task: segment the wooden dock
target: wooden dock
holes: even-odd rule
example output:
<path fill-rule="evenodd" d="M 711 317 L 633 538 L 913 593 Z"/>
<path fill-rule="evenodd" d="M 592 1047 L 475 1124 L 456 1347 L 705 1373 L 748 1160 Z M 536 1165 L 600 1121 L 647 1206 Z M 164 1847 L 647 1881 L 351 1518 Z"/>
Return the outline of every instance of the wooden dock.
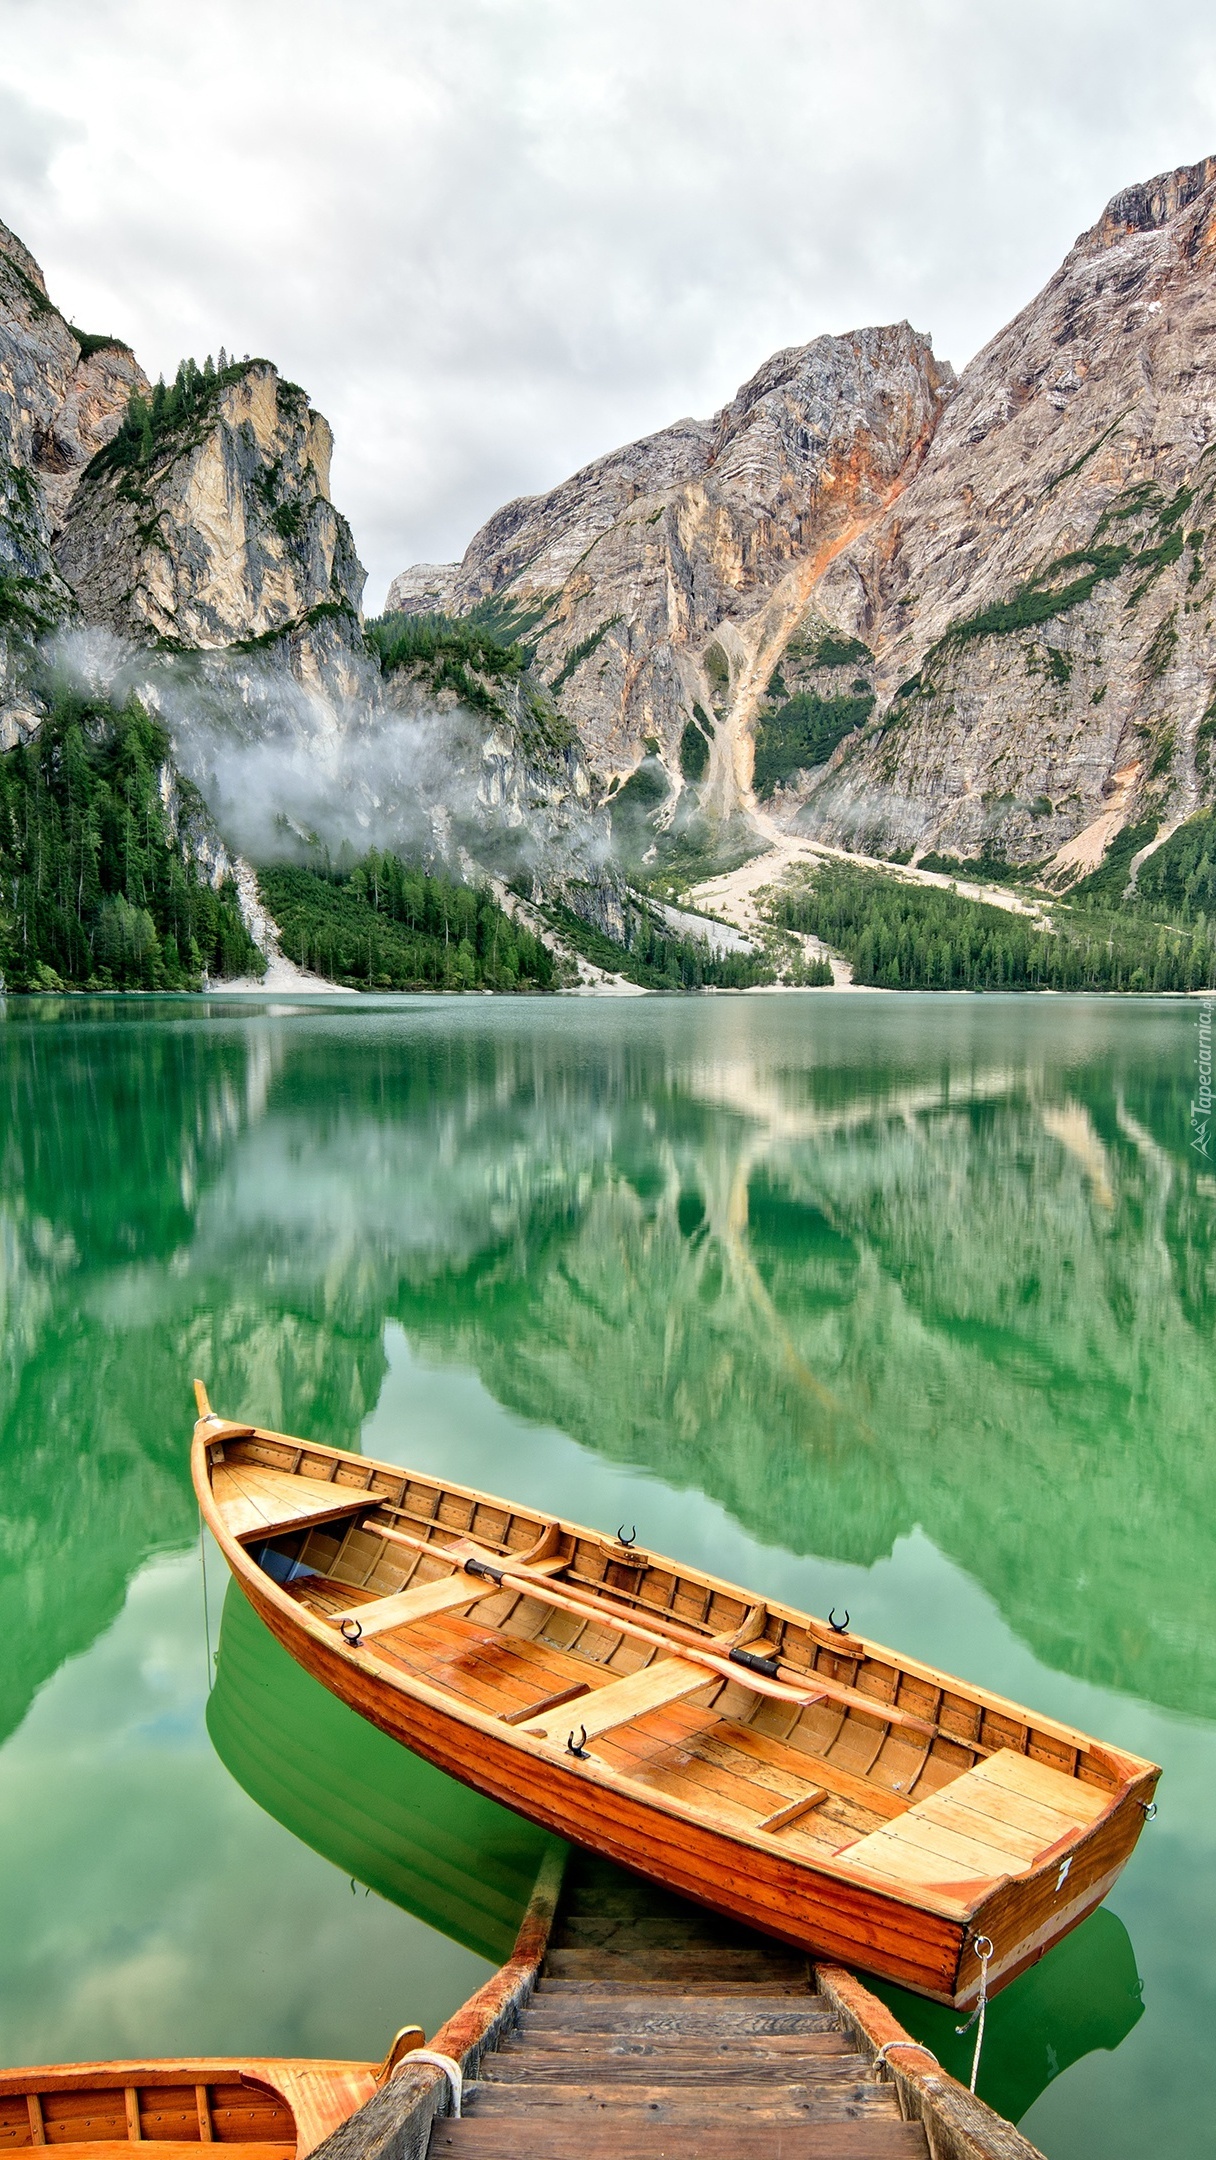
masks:
<path fill-rule="evenodd" d="M 868 2077 L 866 2060 L 827 2003 L 809 1991 L 807 1959 L 660 1893 L 601 1862 L 575 1860 L 541 1978 L 515 2034 L 484 2061 L 458 2121 L 437 2120 L 430 2140 L 430 2160 L 619 2160 L 686 2153 L 704 2160 L 733 2160 L 740 2153 L 807 2160 L 925 2160 L 928 2150 L 922 2125 L 901 2119 L 894 2086 Z"/>
<path fill-rule="evenodd" d="M 390 2085 L 319 2149 L 313 2160 L 714 2160 L 943 2160 L 1042 2160 L 1032 2145 L 937 2066 L 853 1975 L 806 1958 L 592 1858 L 571 1854 L 563 1884 L 557 1860 L 539 1884 L 510 1964 L 435 2035 L 430 2047 L 458 2061 L 465 2076 L 460 2117 L 452 2115 L 449 2079 L 434 2065 L 405 2063 Z"/>

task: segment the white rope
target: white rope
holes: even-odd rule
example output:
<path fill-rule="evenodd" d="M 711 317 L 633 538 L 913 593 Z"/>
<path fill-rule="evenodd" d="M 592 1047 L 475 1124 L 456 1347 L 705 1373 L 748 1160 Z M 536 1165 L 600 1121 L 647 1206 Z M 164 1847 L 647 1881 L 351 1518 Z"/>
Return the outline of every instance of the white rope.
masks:
<path fill-rule="evenodd" d="M 872 2061 L 871 2067 L 875 2072 L 884 2064 L 890 2050 L 897 2048 L 913 2048 L 924 2054 L 936 2067 L 941 2068 L 936 2055 L 926 2046 L 909 2039 L 887 2041 L 878 2049 Z"/>
<path fill-rule="evenodd" d="M 422 2048 L 412 2050 L 404 2055 L 394 2069 L 391 2077 L 396 2078 L 404 2071 L 419 2063 L 429 2063 L 441 2069 L 447 2076 L 451 2087 L 453 2116 L 459 2118 L 462 2112 L 463 2082 L 463 2073 L 460 2066 L 452 2057 L 434 2050 Z"/>
<path fill-rule="evenodd" d="M 955 2028 L 957 2034 L 963 2035 L 979 2020 L 970 2078 L 970 2091 L 975 2094 L 985 2028 L 987 2000 L 987 1983 L 988 1965 L 994 1953 L 994 1947 L 989 1937 L 977 1935 L 973 1939 L 973 1947 L 981 1962 L 980 1994 L 976 2009 L 965 2023 Z"/>

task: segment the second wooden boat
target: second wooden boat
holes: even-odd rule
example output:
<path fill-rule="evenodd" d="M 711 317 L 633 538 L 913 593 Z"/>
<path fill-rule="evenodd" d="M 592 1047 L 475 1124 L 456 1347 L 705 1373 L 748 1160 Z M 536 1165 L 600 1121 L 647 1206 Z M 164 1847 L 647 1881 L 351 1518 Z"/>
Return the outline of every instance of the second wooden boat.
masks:
<path fill-rule="evenodd" d="M 866 1969 L 943 2002 L 965 2007 L 1009 1982 L 1101 1903 L 1135 1846 L 1160 1773 L 1155 1765 L 814 1617 L 597 1533 L 459 1486 L 215 1416 L 199 1383 L 192 1472 L 204 1516 L 250 1604 L 303 1666 L 375 1724 L 444 1770 L 580 1845 L 807 1951 Z"/>
<path fill-rule="evenodd" d="M 60 2160 L 113 2160 L 116 2152 L 128 2146 L 150 2160 L 186 2160 L 198 2145 L 223 2144 L 226 2160 L 303 2160 L 373 2095 L 405 2055 L 422 2044 L 422 2029 L 412 2025 L 399 2033 L 383 2063 L 277 2058 L 178 2058 L 63 2064 L 0 2070 L 0 2150 L 53 2146 Z"/>

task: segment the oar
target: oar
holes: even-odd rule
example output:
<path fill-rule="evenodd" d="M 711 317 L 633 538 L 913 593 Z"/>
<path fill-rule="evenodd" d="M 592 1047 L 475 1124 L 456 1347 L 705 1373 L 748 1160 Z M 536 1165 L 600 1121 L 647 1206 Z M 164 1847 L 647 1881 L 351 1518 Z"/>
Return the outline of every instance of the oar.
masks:
<path fill-rule="evenodd" d="M 471 1541 L 460 1539 L 443 1548 L 371 1522 L 364 1526 L 387 1541 L 402 1544 L 526 1596 L 542 1596 L 545 1602 L 587 1621 L 596 1620 L 623 1634 L 667 1650 L 679 1648 L 682 1655 L 727 1679 L 743 1681 L 751 1689 L 803 1708 L 821 1699 L 820 1693 L 797 1690 L 717 1656 L 700 1646 L 686 1651 L 671 1640 L 633 1620 L 606 1611 L 594 1601 L 556 1588 L 551 1577 L 523 1569 L 513 1570 L 496 1565 L 496 1557 L 481 1550 Z"/>
<path fill-rule="evenodd" d="M 573 1613 L 660 1648 L 678 1649 L 682 1655 L 758 1693 L 804 1708 L 825 1699 L 844 1702 L 888 1722 L 906 1725 L 931 1738 L 937 1734 L 929 1723 L 823 1677 L 814 1676 L 813 1690 L 792 1686 L 770 1676 L 756 1665 L 715 1655 L 695 1639 L 686 1640 L 684 1634 L 660 1633 L 573 1591 L 557 1588 L 551 1578 L 522 1567 L 502 1569 L 470 1540 L 458 1539 L 446 1548 L 370 1522 L 364 1526 L 386 1540 L 448 1562 L 454 1569 L 474 1564 L 469 1571 Z"/>

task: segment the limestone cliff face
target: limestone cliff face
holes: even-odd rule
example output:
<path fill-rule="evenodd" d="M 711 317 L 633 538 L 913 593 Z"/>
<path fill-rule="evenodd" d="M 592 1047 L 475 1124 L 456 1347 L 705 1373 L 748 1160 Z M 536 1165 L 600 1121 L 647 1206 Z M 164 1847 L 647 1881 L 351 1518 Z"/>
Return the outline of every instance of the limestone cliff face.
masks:
<path fill-rule="evenodd" d="M 347 524 L 328 499 L 332 433 L 298 387 L 283 381 L 268 362 L 256 361 L 223 370 L 184 417 L 157 429 L 120 458 L 122 440 L 92 463 L 72 502 L 54 553 L 86 619 L 143 644 L 207 650 L 239 644 L 284 647 L 297 677 L 308 685 L 342 693 L 355 687 L 351 656 L 359 644 L 359 606 L 364 578 Z"/>
<path fill-rule="evenodd" d="M 386 613 L 424 614 L 449 612 L 454 600 L 460 565 L 453 563 L 436 564 L 418 563 L 398 575 L 391 583 L 386 600 Z"/>
<path fill-rule="evenodd" d="M 374 728 L 383 749 L 376 776 L 376 819 L 381 826 L 396 804 L 406 846 L 457 865 L 463 855 L 508 877 L 543 866 L 549 874 L 596 864 L 603 845 L 592 811 L 594 789 L 578 739 L 526 675 L 502 678 L 477 667 L 475 657 L 465 664 L 456 682 L 435 662 L 391 667 L 385 678 L 382 709 Z"/>
<path fill-rule="evenodd" d="M 815 836 L 872 851 L 986 853 L 1047 863 L 1062 880 L 1094 865 L 1123 825 L 1159 835 L 1216 794 L 1216 637 L 1216 158 L 1125 190 L 1079 240 L 1044 291 L 973 360 L 957 384 L 907 326 L 826 339 L 774 357 L 711 422 L 686 422 L 601 460 L 548 494 L 507 505 L 477 535 L 463 560 L 397 581 L 396 605 L 490 610 L 537 642 L 538 661 L 608 788 L 637 768 L 651 795 L 650 825 L 671 821 L 690 786 L 709 810 L 762 807 Z"/>
<path fill-rule="evenodd" d="M 489 605 L 506 625 L 525 630 L 536 647 L 536 665 L 576 727 L 593 768 L 605 779 L 624 778 L 648 751 L 659 759 L 673 802 L 683 787 L 681 743 L 690 726 L 706 741 L 700 787 L 704 802 L 728 814 L 747 793 L 750 765 L 749 725 L 773 668 L 827 562 L 906 485 L 931 437 L 953 377 L 934 358 L 926 340 L 904 324 L 827 338 L 776 354 L 710 421 L 687 420 L 597 462 L 548 494 L 508 504 L 477 535 L 459 566 L 431 584 L 458 613 Z M 417 572 L 393 588 L 403 603 L 416 605 Z"/>
<path fill-rule="evenodd" d="M 5 580 L 0 615 L 0 711 L 7 709 L 7 735 L 19 734 L 23 696 L 30 727 L 39 718 L 14 642 L 27 644 L 53 622 L 73 617 L 114 631 L 140 644 L 208 650 L 235 645 L 274 647 L 304 684 L 340 696 L 356 689 L 362 574 L 349 529 L 329 500 L 330 429 L 301 391 L 261 360 L 226 368 L 173 417 L 154 404 L 148 380 L 125 345 L 76 333 L 51 303 L 39 265 L 17 237 L 0 225 L 0 576 Z M 129 406 L 135 394 L 151 417 L 143 436 Z"/>
<path fill-rule="evenodd" d="M 1025 861 L 1054 857 L 1061 872 L 1092 866 L 1121 824 L 1168 825 L 1211 797 L 1216 641 L 1213 636 L 1216 491 L 1216 158 L 1119 194 L 1035 301 L 966 368 L 920 469 L 898 501 L 828 567 L 814 597 L 821 613 L 874 648 L 879 706 L 869 734 L 842 747 L 834 768 L 800 790 L 803 828 L 880 851 L 900 843 L 967 855 L 986 849 Z"/>
<path fill-rule="evenodd" d="M 54 573 L 48 550 L 84 466 L 113 435 L 133 390 L 146 391 L 148 383 L 129 349 L 119 342 L 85 337 L 73 330 L 50 301 L 41 269 L 21 241 L 0 223 L 0 572 L 44 582 L 43 606 L 67 599 Z"/>

